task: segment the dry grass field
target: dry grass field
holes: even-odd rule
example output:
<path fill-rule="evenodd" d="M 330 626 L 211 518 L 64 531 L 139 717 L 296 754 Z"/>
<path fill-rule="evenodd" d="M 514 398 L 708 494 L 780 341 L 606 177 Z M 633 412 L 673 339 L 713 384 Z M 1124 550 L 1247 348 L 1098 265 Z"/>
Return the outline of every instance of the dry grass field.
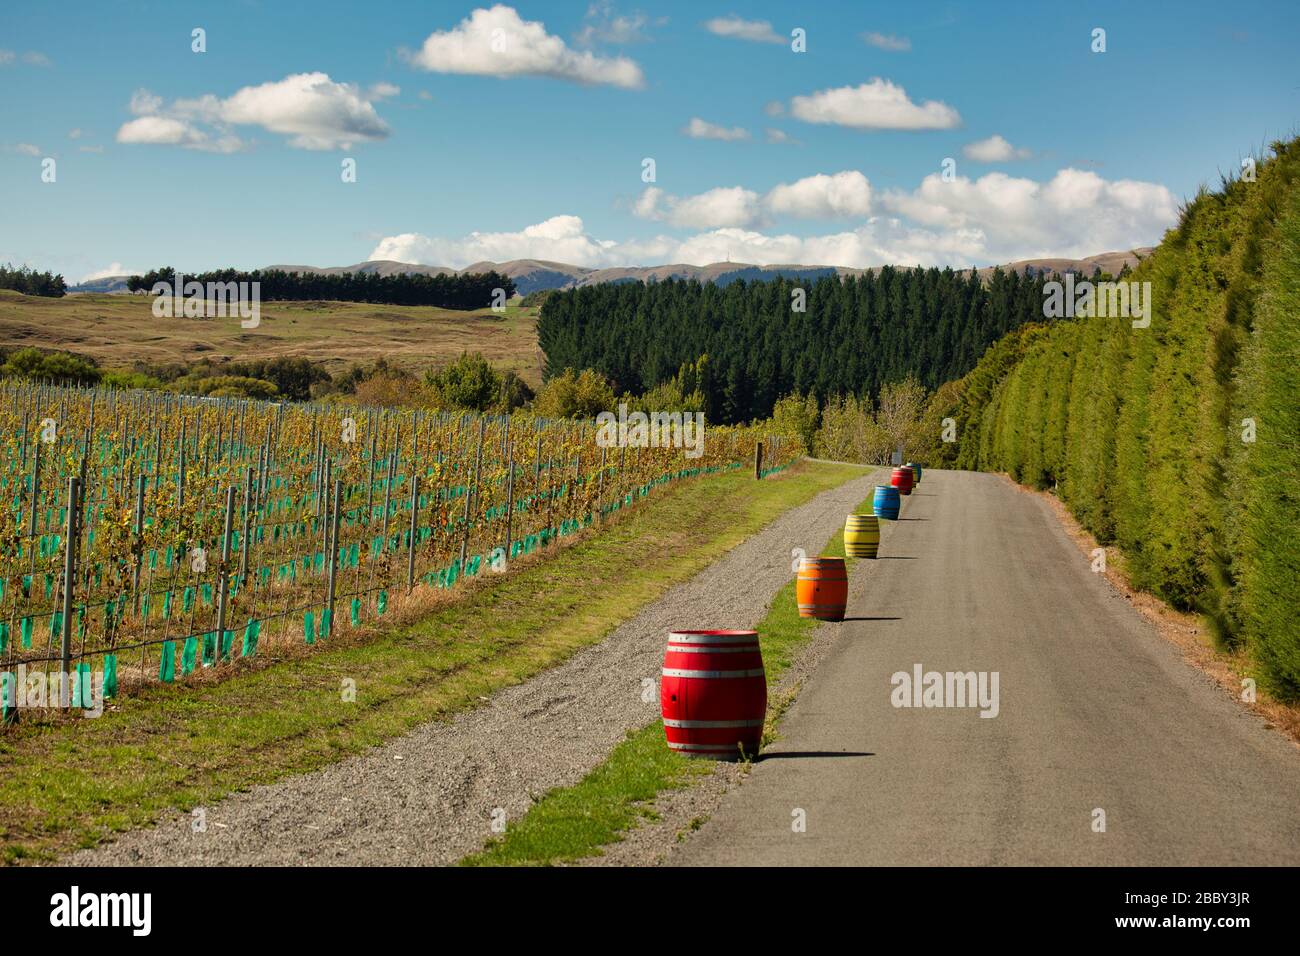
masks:
<path fill-rule="evenodd" d="M 487 309 L 465 312 L 432 308 L 329 301 L 275 302 L 262 304 L 259 328 L 242 330 L 237 318 L 214 319 L 154 318 L 148 296 L 77 294 L 58 299 L 34 297 L 0 289 L 0 348 L 11 350 L 24 347 L 67 350 L 94 358 L 104 368 L 128 368 L 135 362 L 192 362 L 203 358 L 247 360 L 302 356 L 321 364 L 334 375 L 356 362 L 367 364 L 380 358 L 413 370 L 444 366 L 463 351 L 481 351 L 498 369 L 513 369 L 533 387 L 540 385 L 542 357 L 535 333 L 536 310 L 511 305 L 501 314 Z"/>

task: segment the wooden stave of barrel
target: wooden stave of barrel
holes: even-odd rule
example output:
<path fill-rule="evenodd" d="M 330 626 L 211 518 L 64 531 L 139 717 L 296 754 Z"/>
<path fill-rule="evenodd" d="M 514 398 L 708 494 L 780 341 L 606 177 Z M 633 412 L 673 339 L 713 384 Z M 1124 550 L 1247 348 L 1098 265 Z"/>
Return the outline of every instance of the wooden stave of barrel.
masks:
<path fill-rule="evenodd" d="M 683 630 L 670 632 L 661 677 L 661 711 L 668 747 L 687 756 L 728 760 L 757 755 L 761 742 L 767 702 L 765 671 L 757 631 L 736 630 Z"/>
<path fill-rule="evenodd" d="M 893 469 L 890 482 L 893 487 L 897 488 L 901 495 L 911 495 L 914 483 L 912 470 L 906 466 L 901 466 Z"/>
<path fill-rule="evenodd" d="M 918 464 L 909 461 L 905 466 L 913 471 L 913 486 L 918 486 L 922 479 L 922 467 Z"/>
<path fill-rule="evenodd" d="M 873 514 L 869 515 L 857 513 L 847 515 L 843 535 L 845 550 L 847 557 L 875 559 L 878 555 L 880 536 L 879 518 Z"/>
<path fill-rule="evenodd" d="M 800 617 L 839 622 L 844 618 L 847 602 L 847 574 L 844 559 L 835 557 L 804 558 L 800 561 L 796 581 L 796 596 Z"/>
<path fill-rule="evenodd" d="M 901 506 L 901 499 L 897 488 L 891 486 L 877 485 L 873 497 L 873 512 L 879 518 L 886 520 L 897 520 Z"/>

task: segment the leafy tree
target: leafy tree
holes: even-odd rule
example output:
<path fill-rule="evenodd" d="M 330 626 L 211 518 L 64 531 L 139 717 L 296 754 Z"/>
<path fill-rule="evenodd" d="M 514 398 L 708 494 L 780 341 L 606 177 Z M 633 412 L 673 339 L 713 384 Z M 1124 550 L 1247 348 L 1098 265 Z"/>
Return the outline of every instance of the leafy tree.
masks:
<path fill-rule="evenodd" d="M 508 370 L 501 374 L 501 380 L 497 400 L 494 404 L 493 409 L 502 414 L 508 414 L 532 402 L 535 396 L 533 389 L 513 370 Z"/>
<path fill-rule="evenodd" d="M 145 373 L 136 371 L 121 371 L 115 370 L 104 373 L 100 384 L 118 389 L 134 389 L 157 390 L 162 389 L 165 383 L 160 379 Z"/>
<path fill-rule="evenodd" d="M 507 299 L 516 292 L 513 280 L 498 272 L 432 275 L 401 273 L 383 276 L 376 273 L 315 274 L 270 270 L 242 271 L 223 269 L 184 275 L 184 283 L 235 282 L 258 283 L 261 301 L 297 300 L 324 300 L 366 302 L 416 306 L 432 306 L 450 309 L 478 309 L 493 305 L 499 289 Z M 128 289 L 133 292 L 151 292 L 158 282 L 174 283 L 177 275 L 172 267 L 163 267 L 128 278 Z"/>
<path fill-rule="evenodd" d="M 804 396 L 793 394 L 776 401 L 772 417 L 773 430 L 784 434 L 797 435 L 804 446 L 810 453 L 814 450 L 820 411 L 816 400 L 812 395 Z"/>
<path fill-rule="evenodd" d="M 906 453 L 912 453 L 914 444 L 920 444 L 919 427 L 927 399 L 926 389 L 914 378 L 910 376 L 899 382 L 886 384 L 881 388 L 875 420 L 891 450 L 900 446 L 904 447 Z"/>
<path fill-rule="evenodd" d="M 587 369 L 579 373 L 567 368 L 563 373 L 552 378 L 543 388 L 534 402 L 534 411 L 540 416 L 548 418 L 592 418 L 604 411 L 615 411 L 616 397 L 612 385 L 605 377 L 594 371 Z"/>
<path fill-rule="evenodd" d="M 465 353 L 440 371 L 426 374 L 426 383 L 433 388 L 444 406 L 485 412 L 501 400 L 503 380 L 481 353 Z"/>
<path fill-rule="evenodd" d="M 957 465 L 1004 471 L 1031 485 L 1055 488 L 1080 522 L 1102 542 L 1118 546 L 1131 581 L 1179 608 L 1199 613 L 1210 631 L 1227 648 L 1246 647 L 1263 682 L 1285 699 L 1300 699 L 1300 645 L 1293 619 L 1300 600 L 1300 446 L 1296 443 L 1300 356 L 1300 264 L 1300 139 L 1272 145 L 1273 156 L 1256 164 L 1256 181 L 1225 180 L 1220 191 L 1202 190 L 1155 252 L 1130 272 L 1125 281 L 1149 284 L 1150 325 L 1133 327 L 1129 318 L 1097 315 L 1019 329 L 993 346 L 956 388 Z"/>
<path fill-rule="evenodd" d="M 731 282 L 725 287 L 694 281 L 608 283 L 553 291 L 542 303 L 538 326 L 539 342 L 546 356 L 545 381 L 567 368 L 589 368 L 609 378 L 620 392 L 643 393 L 678 377 L 683 393 L 701 392 L 709 421 L 729 423 L 767 418 L 783 394 L 810 394 L 824 405 L 832 396 L 855 395 L 873 402 L 884 385 L 911 377 L 930 390 L 969 371 L 986 348 L 1007 332 L 1043 318 L 1043 285 L 1050 277 L 995 270 L 984 282 L 972 271 L 885 268 L 859 276 Z M 793 311 L 793 293 L 803 291 L 807 309 Z"/>
<path fill-rule="evenodd" d="M 1230 558 L 1236 585 L 1225 608 L 1229 621 L 1259 663 L 1269 688 L 1283 698 L 1300 699 L 1300 630 L 1295 621 L 1300 602 L 1300 419 L 1300 300 L 1300 189 L 1293 189 L 1261 277 L 1261 286 L 1250 339 L 1241 353 L 1238 382 L 1240 387 L 1229 422 L 1232 433 L 1228 486 L 1236 491 L 1228 518 Z M 1243 441 L 1249 427 L 1255 427 L 1255 442 Z"/>
<path fill-rule="evenodd" d="M 45 381 L 61 384 L 94 385 L 100 382 L 102 373 L 93 360 L 66 352 L 47 353 L 34 348 L 24 348 L 10 355 L 0 370 L 6 376 L 38 381 Z"/>
<path fill-rule="evenodd" d="M 269 399 L 278 396 L 278 391 L 273 382 L 246 376 L 234 375 L 191 375 L 177 379 L 170 385 L 174 390 L 187 394 L 218 397 Z"/>
<path fill-rule="evenodd" d="M 319 383 L 330 382 L 330 375 L 322 368 L 303 357 L 291 357 L 287 356 L 265 361 L 232 363 L 227 367 L 230 374 L 262 379 L 274 383 L 280 396 L 295 401 L 305 401 L 312 397 L 312 388 Z"/>
<path fill-rule="evenodd" d="M 436 404 L 427 388 L 410 371 L 390 366 L 381 359 L 357 385 L 355 391 L 356 399 L 363 404 L 393 407 L 421 407 Z"/>
<path fill-rule="evenodd" d="M 0 265 L 0 289 L 8 289 L 28 295 L 50 297 L 63 297 L 66 293 L 66 285 L 63 276 L 48 272 L 37 272 L 26 267 L 16 268 L 11 265 Z"/>

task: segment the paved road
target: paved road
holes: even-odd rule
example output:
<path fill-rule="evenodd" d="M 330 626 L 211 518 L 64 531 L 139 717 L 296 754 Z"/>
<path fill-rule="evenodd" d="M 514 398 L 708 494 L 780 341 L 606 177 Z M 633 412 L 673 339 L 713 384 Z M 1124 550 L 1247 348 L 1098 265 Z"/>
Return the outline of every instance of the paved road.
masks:
<path fill-rule="evenodd" d="M 821 663 L 782 722 L 782 736 L 717 812 L 669 862 L 708 865 L 893 864 L 1295 865 L 1300 863 L 1300 750 L 1223 694 L 1147 624 L 1091 567 L 1042 502 L 987 474 L 929 471 L 888 540 L 887 560 L 859 563 L 854 573 L 868 576 L 834 649 Z M 998 672 L 998 716 L 982 719 L 977 708 L 895 708 L 891 676 L 919 665 L 927 672 Z M 1105 811 L 1105 832 L 1094 832 L 1095 810 Z M 795 832 L 797 810 L 804 810 L 805 832 Z"/>

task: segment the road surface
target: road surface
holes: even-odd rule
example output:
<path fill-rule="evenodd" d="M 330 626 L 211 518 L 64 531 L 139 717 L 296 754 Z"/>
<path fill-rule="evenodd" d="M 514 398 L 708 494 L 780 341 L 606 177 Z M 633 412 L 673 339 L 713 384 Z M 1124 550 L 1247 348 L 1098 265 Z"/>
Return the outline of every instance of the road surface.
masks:
<path fill-rule="evenodd" d="M 930 471 L 905 506 L 882 560 L 857 564 L 858 581 L 836 646 L 813 673 L 781 724 L 781 736 L 699 832 L 672 854 L 669 863 L 692 865 L 1071 865 L 1295 865 L 1300 863 L 1300 749 L 1231 699 L 1181 657 L 1091 566 L 1042 501 L 989 474 Z M 917 664 L 924 671 L 988 674 L 986 701 L 998 674 L 996 717 L 992 707 L 894 707 L 895 673 L 913 674 Z"/>

